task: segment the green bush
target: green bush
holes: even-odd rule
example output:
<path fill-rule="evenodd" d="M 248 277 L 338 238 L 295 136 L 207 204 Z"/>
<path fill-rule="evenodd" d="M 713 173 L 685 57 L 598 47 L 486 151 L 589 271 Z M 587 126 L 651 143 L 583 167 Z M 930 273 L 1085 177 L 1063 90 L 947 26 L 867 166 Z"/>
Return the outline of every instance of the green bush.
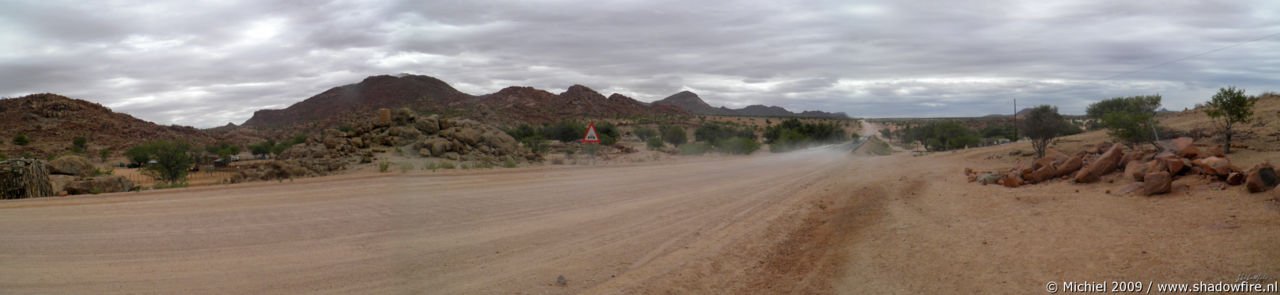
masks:
<path fill-rule="evenodd" d="M 635 135 L 642 141 L 647 141 L 651 138 L 657 137 L 658 133 L 656 129 L 645 127 L 637 127 L 631 132 Z"/>
<path fill-rule="evenodd" d="M 581 123 L 572 121 L 565 120 L 544 127 L 540 132 L 544 137 L 551 139 L 558 140 L 562 142 L 573 142 L 583 138 L 587 130 L 587 126 Z"/>
<path fill-rule="evenodd" d="M 443 162 L 438 166 L 443 169 L 455 169 L 456 167 L 454 163 L 452 162 Z"/>
<path fill-rule="evenodd" d="M 649 137 L 647 141 L 647 145 L 648 149 L 653 150 L 659 150 L 663 149 L 665 145 L 661 139 L 657 137 Z"/>
<path fill-rule="evenodd" d="M 187 174 L 195 162 L 191 154 L 193 150 L 189 143 L 177 140 L 160 140 L 146 143 L 130 149 L 130 160 L 143 165 L 143 173 L 155 178 L 157 181 L 170 184 L 185 183 Z M 156 164 L 146 165 L 149 160 L 155 160 Z"/>
<path fill-rule="evenodd" d="M 8 159 L 8 155 L 4 153 L 0 153 L 0 161 L 6 160 Z"/>
<path fill-rule="evenodd" d="M 1019 121 L 1020 129 L 1024 131 L 1025 135 L 1032 140 L 1032 145 L 1037 155 L 1037 158 L 1043 158 L 1049 145 L 1055 137 L 1059 136 L 1065 128 L 1069 125 L 1058 112 L 1058 108 L 1048 105 L 1040 105 L 1030 110 L 1027 114 L 1024 120 Z"/>
<path fill-rule="evenodd" d="M 99 155 L 102 162 L 105 162 L 110 155 L 110 149 L 104 149 L 100 151 Z"/>
<path fill-rule="evenodd" d="M 708 142 L 713 143 L 713 145 L 721 141 L 737 137 L 738 138 L 745 138 L 754 140 L 756 136 L 751 130 L 745 129 L 740 130 L 735 128 L 719 124 L 705 124 L 695 129 L 695 141 Z"/>
<path fill-rule="evenodd" d="M 337 129 L 342 132 L 347 133 L 354 131 L 354 129 L 352 126 L 344 125 L 343 126 L 339 126 Z"/>
<path fill-rule="evenodd" d="M 1252 100 L 1245 96 L 1243 89 L 1237 89 L 1233 86 L 1228 88 L 1221 88 L 1219 92 L 1212 97 L 1210 101 L 1206 103 L 1207 108 L 1204 111 L 1214 122 L 1221 131 L 1225 138 L 1223 153 L 1230 153 L 1230 145 L 1234 132 L 1234 126 L 1239 123 L 1250 123 L 1250 119 L 1253 114 L 1252 108 L 1258 100 Z"/>
<path fill-rule="evenodd" d="M 527 147 L 534 153 L 539 155 L 543 154 L 547 151 L 548 147 L 546 143 L 546 139 L 542 135 L 538 134 L 534 134 L 520 139 L 520 142 Z"/>
<path fill-rule="evenodd" d="M 1156 95 L 1120 97 L 1103 100 L 1090 105 L 1086 109 L 1087 116 L 1099 120 L 1100 126 L 1108 129 L 1108 134 L 1119 141 L 1125 142 L 1131 145 L 1143 142 L 1154 142 L 1159 123 L 1154 117 L 1156 111 L 1161 104 L 1161 95 Z"/>
<path fill-rule="evenodd" d="M 12 141 L 15 145 L 24 146 L 30 143 L 30 139 L 24 134 L 18 134 L 12 138 Z"/>
<path fill-rule="evenodd" d="M 678 147 L 682 155 L 701 155 L 706 153 L 710 151 L 712 147 L 709 143 L 703 142 L 696 142 L 682 145 Z"/>
<path fill-rule="evenodd" d="M 384 162 L 379 162 L 378 165 L 379 172 L 387 172 L 389 169 L 391 163 L 390 162 L 382 161 Z"/>
<path fill-rule="evenodd" d="M 615 137 L 605 134 L 598 134 L 598 136 L 600 140 L 600 144 L 605 145 L 612 145 L 616 144 L 617 141 Z"/>
<path fill-rule="evenodd" d="M 517 163 L 516 161 L 510 158 L 506 158 L 508 159 L 505 159 L 502 165 L 502 167 L 507 168 L 516 168 L 518 164 Z"/>
<path fill-rule="evenodd" d="M 678 147 L 683 144 L 687 143 L 687 135 L 682 127 L 676 126 L 665 126 L 660 128 L 662 139 L 666 142 Z"/>
<path fill-rule="evenodd" d="M 792 118 L 783 121 L 775 125 L 767 127 L 764 132 L 765 141 L 770 144 L 771 151 L 776 152 L 786 151 L 810 144 L 836 142 L 848 140 L 849 136 L 845 130 L 833 123 L 810 123 L 802 122 L 797 119 Z"/>
<path fill-rule="evenodd" d="M 719 146 L 719 150 L 725 153 L 734 154 L 740 154 L 745 155 L 750 154 L 760 149 L 760 144 L 754 140 L 746 138 L 739 137 L 721 141 Z"/>
<path fill-rule="evenodd" d="M 531 126 L 527 124 L 522 124 L 517 127 L 513 128 L 504 129 L 502 130 L 511 136 L 518 141 L 522 141 L 527 138 L 534 136 L 540 136 L 539 132 Z"/>
<path fill-rule="evenodd" d="M 87 138 L 83 137 L 77 137 L 73 139 L 72 152 L 78 154 L 82 154 L 86 152 L 87 146 Z"/>
<path fill-rule="evenodd" d="M 944 121 L 940 122 L 931 122 L 922 126 L 909 126 L 903 130 L 903 134 L 902 138 L 904 142 L 909 143 L 918 141 L 925 145 L 926 148 L 932 151 L 937 151 L 963 148 L 967 146 L 976 146 L 980 141 L 979 136 L 971 131 L 966 127 L 954 121 Z"/>

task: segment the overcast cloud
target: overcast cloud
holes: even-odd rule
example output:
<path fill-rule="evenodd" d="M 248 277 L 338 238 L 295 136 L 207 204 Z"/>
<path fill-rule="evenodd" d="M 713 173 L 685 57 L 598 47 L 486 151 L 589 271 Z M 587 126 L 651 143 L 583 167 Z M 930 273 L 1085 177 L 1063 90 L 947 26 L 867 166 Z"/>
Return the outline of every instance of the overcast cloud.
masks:
<path fill-rule="evenodd" d="M 1091 102 L 1110 97 L 1160 93 L 1167 108 L 1180 110 L 1206 100 L 1220 87 L 1235 85 L 1253 94 L 1280 88 L 1280 2 L 1270 1 L 719 1 L 497 1 L 289 1 L 284 4 L 267 1 L 0 1 L 0 95 L 11 97 L 47 91 L 96 102 L 156 123 L 209 127 L 246 121 L 255 109 L 284 107 L 335 86 L 354 83 L 370 75 L 408 73 L 434 76 L 470 94 L 489 94 L 507 86 L 531 86 L 557 93 L 574 84 L 586 85 L 606 95 L 615 92 L 649 102 L 683 90 L 694 91 L 711 104 L 738 107 L 754 104 L 780 105 L 791 110 L 841 111 L 857 117 L 972 116 L 1011 112 L 1011 99 L 1017 98 L 1020 105 L 1051 104 L 1078 115 Z"/>

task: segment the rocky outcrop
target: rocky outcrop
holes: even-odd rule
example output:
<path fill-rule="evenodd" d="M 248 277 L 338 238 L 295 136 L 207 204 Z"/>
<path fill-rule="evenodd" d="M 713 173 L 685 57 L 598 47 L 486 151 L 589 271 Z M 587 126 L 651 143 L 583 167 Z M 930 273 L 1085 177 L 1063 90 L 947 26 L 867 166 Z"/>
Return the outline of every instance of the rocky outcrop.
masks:
<path fill-rule="evenodd" d="M 66 184 L 65 189 L 69 194 L 95 194 L 102 193 L 125 192 L 133 190 L 136 186 L 129 180 L 122 176 L 97 176 L 74 180 Z"/>
<path fill-rule="evenodd" d="M 60 157 L 48 163 L 49 170 L 51 174 L 70 175 L 74 176 L 87 177 L 95 176 L 95 168 L 91 161 L 83 157 L 74 155 L 69 155 Z"/>

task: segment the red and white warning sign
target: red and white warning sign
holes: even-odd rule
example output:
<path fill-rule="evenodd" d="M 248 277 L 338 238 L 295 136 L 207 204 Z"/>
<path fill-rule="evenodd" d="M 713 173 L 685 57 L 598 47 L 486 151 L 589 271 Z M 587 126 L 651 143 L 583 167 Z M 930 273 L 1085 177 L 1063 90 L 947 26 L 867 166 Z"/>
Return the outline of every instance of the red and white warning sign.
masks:
<path fill-rule="evenodd" d="M 587 131 L 583 139 L 583 143 L 600 143 L 599 137 L 598 137 L 595 129 L 594 128 L 594 123 L 590 123 Z"/>

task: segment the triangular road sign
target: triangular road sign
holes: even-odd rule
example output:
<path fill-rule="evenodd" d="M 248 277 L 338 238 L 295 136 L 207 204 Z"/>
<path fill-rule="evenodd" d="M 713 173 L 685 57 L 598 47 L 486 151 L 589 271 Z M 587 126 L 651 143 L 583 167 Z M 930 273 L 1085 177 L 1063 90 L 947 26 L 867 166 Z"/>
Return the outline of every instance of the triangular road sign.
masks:
<path fill-rule="evenodd" d="M 584 144 L 585 143 L 600 143 L 600 141 L 594 128 L 594 123 L 591 123 L 583 139 Z"/>

